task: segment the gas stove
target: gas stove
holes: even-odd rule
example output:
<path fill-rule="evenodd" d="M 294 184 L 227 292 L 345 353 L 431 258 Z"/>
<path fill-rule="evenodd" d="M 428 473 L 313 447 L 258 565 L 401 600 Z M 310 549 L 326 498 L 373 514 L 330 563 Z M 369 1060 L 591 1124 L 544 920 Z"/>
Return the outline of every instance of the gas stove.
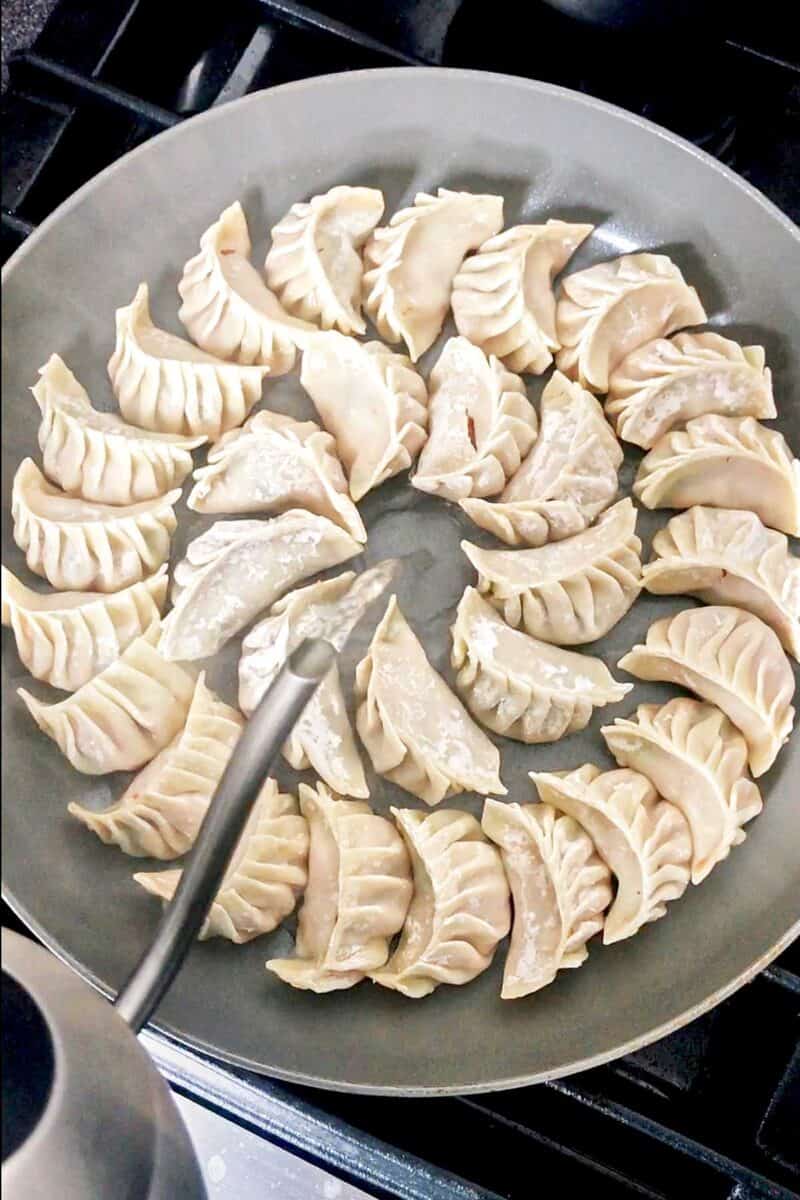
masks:
<path fill-rule="evenodd" d="M 370 5 L 317 0 L 314 8 L 288 0 L 227 0 L 226 5 L 107 0 L 101 5 L 61 0 L 32 48 L 13 57 L 3 104 L 2 254 L 5 259 L 58 204 L 100 169 L 162 129 L 250 91 L 295 79 L 356 68 L 404 64 L 463 66 L 542 78 L 608 99 L 668 126 L 732 165 L 793 218 L 799 219 L 800 67 L 788 57 L 790 14 L 779 2 L 729 14 L 725 36 L 685 37 L 660 44 L 656 62 L 627 37 L 611 37 L 535 3 L 495 0 L 491 7 L 470 0 L 371 0 Z M 423 1200 L 513 1200 L 529 1196 L 537 1180 L 558 1180 L 559 1194 L 622 1198 L 702 1197 L 706 1200 L 794 1197 L 800 1187 L 800 945 L 795 945 L 748 986 L 685 1029 L 613 1064 L 547 1084 L 493 1095 L 431 1099 L 374 1098 L 295 1087 L 225 1066 L 152 1031 L 143 1036 L 149 1050 L 175 1090 L 206 1171 L 210 1197 L 226 1200 L 252 1195 L 354 1200 L 365 1194 Z M 2 923 L 20 928 L 5 907 Z"/>

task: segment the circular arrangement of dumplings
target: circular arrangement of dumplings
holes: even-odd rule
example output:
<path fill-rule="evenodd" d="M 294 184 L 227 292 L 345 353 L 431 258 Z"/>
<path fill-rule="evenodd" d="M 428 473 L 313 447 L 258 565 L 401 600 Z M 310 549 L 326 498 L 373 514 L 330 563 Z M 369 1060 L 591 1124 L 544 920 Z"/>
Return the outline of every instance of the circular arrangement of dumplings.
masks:
<path fill-rule="evenodd" d="M 293 953 L 268 959 L 267 970 L 291 986 L 323 993 L 368 980 L 412 999 L 481 975 L 509 933 L 501 996 L 526 997 L 585 961 L 595 934 L 607 945 L 634 936 L 730 855 L 763 805 L 758 785 L 792 732 L 794 679 L 787 653 L 800 661 L 800 563 L 787 538 L 800 535 L 800 466 L 780 433 L 760 423 L 777 416 L 764 350 L 706 330 L 702 300 L 667 255 L 639 252 L 569 271 L 571 256 L 591 247 L 592 226 L 555 220 L 503 228 L 503 197 L 445 190 L 419 195 L 382 225 L 385 198 L 374 188 L 341 186 L 294 205 L 274 227 L 263 271 L 253 265 L 246 213 L 234 202 L 204 233 L 178 284 L 186 340 L 154 325 L 145 282 L 118 312 L 108 376 L 120 413 L 97 408 L 62 358 L 53 353 L 35 383 L 41 465 L 26 457 L 12 482 L 14 537 L 30 569 L 57 590 L 42 593 L 2 568 L 2 617 L 31 676 L 67 695 L 45 700 L 20 688 L 21 702 L 77 772 L 137 772 L 116 800 L 102 812 L 73 801 L 69 813 L 103 842 L 131 856 L 171 864 L 190 850 L 243 728 L 288 656 L 305 637 L 326 637 L 340 651 L 356 623 L 383 598 L 369 646 L 350 680 L 334 665 L 282 749 L 291 768 L 313 774 L 294 794 L 267 778 L 200 935 L 242 943 L 275 930 L 299 905 Z M 360 556 L 369 536 L 357 504 L 403 470 L 413 488 L 448 506 L 468 537 L 460 545 L 476 576 L 451 614 L 451 684 L 436 670 L 391 589 L 397 561 L 315 578 Z M 510 796 L 501 776 L 503 738 L 531 748 L 585 730 L 596 708 L 620 705 L 633 687 L 590 650 L 628 613 L 642 590 L 701 601 L 656 622 L 615 666 L 634 678 L 675 683 L 687 693 L 610 718 L 600 731 L 616 767 L 574 761 L 544 772 L 530 749 L 530 794 Z M 657 533 L 644 566 L 634 500 L 619 493 L 624 441 L 644 450 L 631 491 L 645 508 L 679 510 Z M 217 696 L 198 667 L 242 632 L 236 706 Z M 189 510 L 211 519 L 167 577 L 176 506 L 190 473 Z M 320 423 L 269 409 L 269 380 L 295 370 Z M 366 764 L 422 806 L 371 810 Z M 180 865 L 135 874 L 145 892 L 168 903 L 180 880 Z M 451 312 L 456 329 L 424 376 L 418 361 L 436 343 Z M 447 802 L 471 792 L 485 798 L 481 820 Z M 551 368 L 536 411 L 523 379 Z"/>

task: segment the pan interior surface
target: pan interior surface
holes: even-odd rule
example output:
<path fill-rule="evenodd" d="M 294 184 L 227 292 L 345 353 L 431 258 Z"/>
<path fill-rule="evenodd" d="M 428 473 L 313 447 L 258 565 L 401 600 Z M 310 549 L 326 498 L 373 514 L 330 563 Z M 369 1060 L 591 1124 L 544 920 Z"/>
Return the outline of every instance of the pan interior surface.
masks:
<path fill-rule="evenodd" d="M 800 449 L 800 241 L 792 224 L 741 180 L 692 147 L 618 110 L 552 86 L 472 72 L 395 69 L 328 77 L 280 87 L 219 108 L 145 144 L 75 194 L 16 254 L 6 270 L 3 322 L 3 562 L 27 580 L 23 556 L 13 543 L 9 504 L 13 472 L 26 454 L 36 457 L 37 410 L 28 390 L 52 351 L 61 354 L 100 408 L 113 405 L 105 368 L 114 340 L 113 312 L 147 280 L 156 323 L 180 333 L 176 284 L 203 231 L 230 202 L 242 200 L 254 239 L 253 263 L 262 263 L 267 232 L 292 204 L 343 182 L 382 188 L 389 215 L 421 192 L 442 187 L 503 194 L 506 226 L 558 217 L 597 225 L 568 270 L 639 249 L 667 251 L 700 292 L 713 327 L 745 344 L 764 345 L 774 377 L 779 429 Z M 216 939 L 196 946 L 158 1011 L 157 1024 L 202 1050 L 266 1073 L 328 1087 L 412 1093 L 486 1090 L 524 1084 L 602 1062 L 673 1030 L 744 982 L 796 935 L 800 904 L 797 781 L 800 771 L 800 738 L 794 737 L 763 781 L 764 811 L 726 862 L 635 938 L 606 948 L 594 940 L 587 963 L 526 1000 L 500 1001 L 503 946 L 487 973 L 463 988 L 443 987 L 416 1003 L 369 983 L 321 997 L 292 990 L 264 971 L 264 961 L 291 951 L 290 928 L 240 947 Z M 104 808 L 119 795 L 123 780 L 79 776 L 35 728 L 14 690 L 29 684 L 8 630 L 3 630 L 3 883 L 7 899 L 55 951 L 104 990 L 117 991 L 154 932 L 160 909 L 130 878 L 151 865 L 104 846 L 66 814 L 69 800 Z M 365 555 L 343 570 L 398 556 L 404 567 L 395 587 L 402 607 L 435 665 L 452 684 L 448 634 L 460 593 L 475 579 L 458 545 L 463 537 L 490 544 L 456 507 L 413 490 L 403 475 L 369 494 L 360 508 L 370 535 Z M 498 738 L 509 800 L 533 800 L 526 772 L 566 769 L 591 761 L 610 767 L 598 727 L 646 702 L 666 700 L 676 689 L 639 682 L 622 704 L 597 712 L 586 731 L 553 745 L 530 748 Z M 607 637 L 585 649 L 614 665 L 655 619 L 695 603 L 686 597 L 643 597 Z M 295 375 L 266 384 L 264 405 L 304 418 L 314 415 Z M 210 666 L 209 683 L 235 704 L 238 638 Z M 181 556 L 188 540 L 211 522 L 179 507 L 172 563 Z M 422 803 L 369 773 L 374 805 L 422 807 Z M 360 629 L 342 661 L 346 691 L 375 623 Z M 645 562 L 653 532 L 672 514 L 640 512 Z M 628 494 L 639 456 L 627 451 L 620 484 Z M 479 814 L 482 800 L 470 794 L 444 803 Z M 527 377 L 531 398 L 538 400 L 544 380 Z M 282 765 L 276 774 L 289 785 L 298 778 Z M 421 363 L 426 374 L 442 342 Z"/>

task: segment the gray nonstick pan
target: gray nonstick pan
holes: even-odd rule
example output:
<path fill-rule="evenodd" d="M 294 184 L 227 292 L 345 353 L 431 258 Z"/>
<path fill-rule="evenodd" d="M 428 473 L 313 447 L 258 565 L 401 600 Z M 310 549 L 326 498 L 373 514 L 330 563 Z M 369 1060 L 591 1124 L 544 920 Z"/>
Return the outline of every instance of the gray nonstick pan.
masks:
<path fill-rule="evenodd" d="M 800 234 L 790 221 L 740 178 L 684 141 L 616 108 L 557 87 L 482 73 L 404 68 L 338 75 L 287 85 L 222 106 L 156 138 L 109 168 L 63 205 L 20 249 L 6 267 L 3 324 L 3 562 L 27 579 L 11 534 L 9 499 L 13 472 L 23 456 L 35 455 L 38 412 L 28 390 L 52 351 L 61 354 L 100 407 L 113 404 L 104 368 L 114 342 L 113 312 L 147 279 L 156 322 L 179 333 L 176 284 L 203 231 L 234 199 L 242 200 L 255 239 L 253 262 L 262 263 L 268 229 L 295 203 L 341 182 L 381 187 L 390 213 L 420 192 L 444 186 L 504 194 L 506 225 L 556 216 L 595 224 L 569 271 L 635 249 L 666 250 L 700 292 L 713 327 L 747 344 L 763 344 L 774 376 L 779 429 L 800 449 Z M 264 970 L 264 961 L 291 950 L 290 927 L 240 947 L 217 939 L 195 945 L 157 1013 L 157 1024 L 196 1047 L 234 1063 L 294 1081 L 361 1091 L 428 1094 L 513 1087 L 596 1065 L 669 1033 L 740 987 L 780 952 L 800 930 L 800 734 L 796 734 L 761 781 L 766 807 L 729 858 L 639 936 L 607 948 L 594 941 L 586 965 L 525 1000 L 501 1001 L 502 946 L 491 969 L 465 988 L 444 987 L 416 1002 L 368 983 L 324 996 L 293 991 Z M 105 808 L 125 782 L 79 776 L 36 729 L 14 690 L 30 684 L 3 630 L 3 883 L 6 899 L 47 945 L 101 990 L 115 994 L 154 934 L 159 906 L 131 881 L 132 872 L 150 866 L 103 845 L 66 814 L 69 800 Z M 458 541 L 476 534 L 458 508 L 414 490 L 402 475 L 370 493 L 360 507 L 369 533 L 364 564 L 395 556 L 403 565 L 394 585 L 401 605 L 436 667 L 451 681 L 448 631 L 462 590 L 475 579 Z M 567 769 L 589 761 L 611 766 L 599 734 L 600 723 L 676 693 L 667 685 L 638 683 L 623 703 L 596 713 L 586 731 L 549 746 L 527 747 L 497 738 L 509 800 L 532 801 L 528 771 Z M 656 619 L 694 603 L 684 597 L 643 596 L 611 633 L 588 649 L 612 667 Z M 266 384 L 264 405 L 305 418 L 314 415 L 295 375 Z M 237 640 L 209 665 L 209 684 L 235 703 Z M 341 659 L 346 691 L 373 630 L 369 623 L 356 631 Z M 172 562 L 208 521 L 180 507 Z M 370 773 L 375 808 L 421 803 Z M 671 514 L 640 512 L 639 532 L 648 558 L 650 538 Z M 628 450 L 620 484 L 628 494 L 639 455 Z M 446 803 L 479 813 L 482 799 L 468 794 Z M 527 380 L 536 402 L 544 380 Z M 424 372 L 439 354 L 439 343 L 422 362 Z M 280 781 L 290 786 L 297 778 L 280 766 Z"/>

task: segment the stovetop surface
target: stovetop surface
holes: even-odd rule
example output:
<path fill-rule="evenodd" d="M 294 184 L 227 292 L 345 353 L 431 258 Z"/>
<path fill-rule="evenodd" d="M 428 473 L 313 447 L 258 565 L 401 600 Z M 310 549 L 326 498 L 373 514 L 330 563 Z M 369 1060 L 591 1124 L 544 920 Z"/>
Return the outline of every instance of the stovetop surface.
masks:
<path fill-rule="evenodd" d="M 695 28 L 693 38 L 665 39 L 654 57 L 635 43 L 571 23 L 542 4 L 497 0 L 490 6 L 468 0 L 370 1 L 316 0 L 314 9 L 290 0 L 228 0 L 225 5 L 106 0 L 101 6 L 61 0 L 31 50 L 11 57 L 9 86 L 3 98 L 2 258 L 77 187 L 129 149 L 182 118 L 262 87 L 332 71 L 407 63 L 474 67 L 546 79 L 609 99 L 671 127 L 732 165 L 794 219 L 800 218 L 800 68 L 791 60 L 790 6 L 766 2 L 757 10 L 729 10 L 724 40 Z M 149 1049 L 177 1091 L 193 1132 L 208 1151 L 206 1169 L 212 1197 L 243 1196 L 266 1162 L 276 1196 L 355 1200 L 363 1192 L 430 1200 L 528 1197 L 538 1181 L 553 1179 L 565 1197 L 590 1189 L 593 1197 L 702 1197 L 707 1200 L 794 1196 L 800 1184 L 800 946 L 796 944 L 751 984 L 688 1027 L 616 1063 L 554 1083 L 494 1095 L 429 1099 L 376 1098 L 292 1087 L 212 1062 L 157 1034 L 144 1035 Z M 334 1172 L 346 1185 L 326 1174 L 297 1176 L 279 1145 Z M 3 924 L 18 924 L 4 906 Z"/>

